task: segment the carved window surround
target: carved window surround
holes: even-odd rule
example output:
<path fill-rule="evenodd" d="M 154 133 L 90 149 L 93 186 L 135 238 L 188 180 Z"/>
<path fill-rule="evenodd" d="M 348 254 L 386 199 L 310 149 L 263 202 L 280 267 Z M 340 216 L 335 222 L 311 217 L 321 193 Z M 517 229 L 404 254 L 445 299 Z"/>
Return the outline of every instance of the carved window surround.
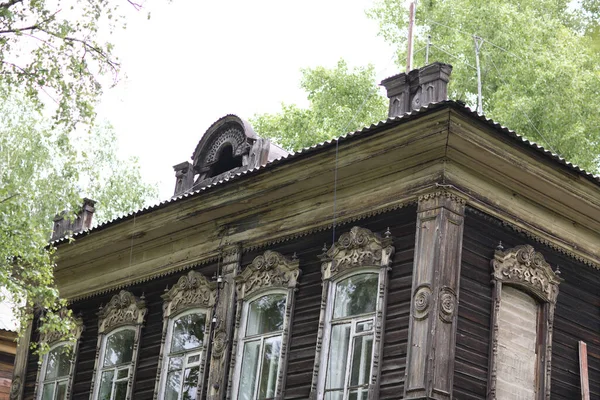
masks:
<path fill-rule="evenodd" d="M 241 330 L 243 320 L 243 314 L 247 315 L 247 306 L 249 302 L 262 295 L 279 293 L 287 295 L 282 332 L 281 349 L 277 379 L 275 399 L 282 399 L 284 394 L 285 380 L 287 369 L 287 356 L 289 349 L 289 338 L 294 306 L 295 292 L 300 273 L 299 262 L 296 258 L 290 260 L 278 252 L 267 250 L 264 254 L 256 257 L 251 264 L 246 267 L 244 271 L 235 278 L 237 297 L 237 303 L 233 343 L 228 384 L 227 398 L 230 399 L 237 394 L 241 371 L 241 362 L 243 347 L 240 343 L 244 336 Z"/>
<path fill-rule="evenodd" d="M 73 328 L 69 335 L 74 338 L 73 342 L 63 340 L 63 334 L 56 331 L 52 331 L 41 334 L 39 341 L 48 345 L 50 351 L 53 349 L 62 345 L 66 345 L 71 346 L 71 355 L 70 366 L 67 384 L 67 390 L 65 400 L 69 400 L 71 398 L 72 390 L 72 386 L 75 370 L 75 366 L 77 358 L 79 345 L 79 340 L 84 329 L 83 322 L 80 318 L 75 319 Z M 44 377 L 46 373 L 49 352 L 43 356 L 42 362 L 38 363 L 37 378 L 34 394 L 34 399 L 41 399 L 44 382 Z M 64 316 L 63 311 L 61 311 L 61 316 Z"/>
<path fill-rule="evenodd" d="M 375 272 L 379 274 L 377 301 L 375 313 L 374 338 L 371 375 L 369 385 L 369 400 L 378 398 L 381 361 L 381 350 L 383 346 L 383 338 L 388 282 L 388 271 L 395 249 L 388 231 L 383 238 L 367 229 L 355 226 L 348 232 L 341 235 L 337 242 L 321 256 L 323 285 L 317 342 L 310 397 L 311 400 L 323 398 L 326 370 L 321 370 L 320 365 L 326 365 L 328 354 L 328 348 L 332 303 L 329 299 L 333 299 L 336 282 L 355 274 L 363 272 Z"/>
<path fill-rule="evenodd" d="M 165 301 L 163 305 L 163 328 L 160 352 L 158 363 L 159 366 L 156 378 L 154 395 L 153 399 L 161 398 L 164 391 L 164 379 L 161 379 L 167 366 L 164 361 L 166 351 L 167 339 L 170 329 L 171 321 L 180 315 L 192 310 L 204 311 L 206 318 L 204 340 L 202 347 L 202 356 L 200 362 L 200 366 L 198 382 L 198 389 L 197 393 L 203 393 L 203 385 L 205 376 L 207 355 L 208 339 L 210 335 L 212 312 L 216 299 L 216 283 L 208 281 L 205 276 L 198 272 L 192 270 L 187 274 L 181 277 L 175 285 L 162 296 Z"/>
<path fill-rule="evenodd" d="M 94 400 L 98 397 L 98 393 L 101 375 L 99 370 L 102 366 L 101 358 L 103 357 L 105 338 L 114 331 L 120 328 L 131 328 L 135 331 L 132 358 L 132 371 L 129 376 L 126 400 L 132 400 L 133 384 L 135 377 L 137 359 L 141 330 L 147 310 L 144 300 L 136 297 L 130 292 L 122 290 L 118 294 L 113 296 L 109 303 L 98 313 L 99 321 L 98 338 L 95 361 L 95 367 L 91 382 L 90 396 L 90 400 Z"/>
<path fill-rule="evenodd" d="M 538 354 L 536 372 L 538 381 L 535 398 L 539 400 L 550 400 L 552 342 L 553 322 L 556 303 L 559 290 L 558 284 L 563 280 L 558 276 L 559 272 L 554 272 L 541 253 L 535 251 L 531 245 L 521 245 L 505 251 L 499 246 L 491 262 L 493 269 L 492 275 L 494 287 L 492 307 L 492 345 L 491 349 L 488 388 L 489 394 L 488 399 L 497 400 L 496 386 L 498 371 L 498 334 L 499 330 L 498 317 L 502 300 L 502 286 L 506 285 L 514 287 L 530 295 L 538 301 L 539 305 L 538 312 L 540 317 L 537 319 L 538 347 L 543 354 Z"/>

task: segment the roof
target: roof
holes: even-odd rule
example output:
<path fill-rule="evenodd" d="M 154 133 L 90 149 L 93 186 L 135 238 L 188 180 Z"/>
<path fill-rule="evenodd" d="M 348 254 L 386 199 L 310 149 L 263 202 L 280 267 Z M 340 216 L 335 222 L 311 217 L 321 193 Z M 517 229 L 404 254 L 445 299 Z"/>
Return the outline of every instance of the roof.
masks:
<path fill-rule="evenodd" d="M 238 173 L 233 176 L 191 192 L 180 195 L 159 203 L 116 218 L 91 228 L 51 242 L 54 246 L 68 242 L 70 238 L 82 237 L 92 233 L 97 232 L 122 222 L 166 207 L 172 204 L 201 194 L 212 189 L 237 180 L 244 176 L 271 169 L 275 167 L 334 147 L 337 143 L 341 143 L 370 135 L 396 126 L 415 119 L 422 115 L 446 108 L 450 108 L 462 112 L 472 118 L 482 122 L 495 130 L 500 134 L 504 135 L 520 145 L 534 150 L 556 163 L 571 170 L 600 187 L 600 176 L 591 174 L 583 169 L 522 136 L 502 125 L 472 110 L 463 103 L 451 100 L 431 103 L 417 110 L 373 124 L 360 130 L 345 134 L 341 136 L 303 149 L 297 152 L 286 155 L 269 162 L 263 166 Z"/>

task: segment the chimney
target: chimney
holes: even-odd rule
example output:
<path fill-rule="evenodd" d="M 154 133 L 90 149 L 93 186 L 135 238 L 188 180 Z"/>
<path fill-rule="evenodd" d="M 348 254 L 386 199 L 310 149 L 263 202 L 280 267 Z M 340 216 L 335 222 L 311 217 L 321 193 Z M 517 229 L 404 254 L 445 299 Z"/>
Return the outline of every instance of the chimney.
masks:
<path fill-rule="evenodd" d="M 418 69 L 412 70 L 408 74 L 402 73 L 388 78 L 382 81 L 381 85 L 385 87 L 387 91 L 387 96 L 390 100 L 388 117 L 396 117 L 425 106 L 431 103 L 447 100 L 447 87 L 452 69 L 450 64 L 436 62 Z"/>
<path fill-rule="evenodd" d="M 173 166 L 176 176 L 176 184 L 174 192 L 174 197 L 184 193 L 193 187 L 194 181 L 194 172 L 192 164 L 186 161 Z"/>
<path fill-rule="evenodd" d="M 94 206 L 96 202 L 88 198 L 84 198 L 82 207 L 76 215 L 75 219 L 71 221 L 65 217 L 67 213 L 65 211 L 55 217 L 54 222 L 53 232 L 51 237 L 51 241 L 59 239 L 67 235 L 84 231 L 92 226 L 92 218 L 95 210 Z"/>

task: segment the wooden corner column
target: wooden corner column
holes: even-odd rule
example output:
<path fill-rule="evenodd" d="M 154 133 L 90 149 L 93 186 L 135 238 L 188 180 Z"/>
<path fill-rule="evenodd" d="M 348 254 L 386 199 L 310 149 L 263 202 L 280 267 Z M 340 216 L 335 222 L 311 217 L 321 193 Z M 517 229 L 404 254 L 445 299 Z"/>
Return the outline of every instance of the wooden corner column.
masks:
<path fill-rule="evenodd" d="M 213 337 L 209 372 L 207 394 L 207 400 L 224 400 L 227 390 L 227 373 L 229 369 L 231 342 L 235 319 L 235 292 L 236 287 L 234 279 L 239 271 L 242 251 L 240 245 L 233 245 L 226 247 L 223 251 L 221 266 L 221 279 L 217 278 L 219 287 L 217 296 L 214 316 L 216 320 L 213 327 L 214 332 Z"/>
<path fill-rule="evenodd" d="M 451 399 L 452 395 L 460 271 L 465 201 L 451 192 L 444 190 L 420 196 L 418 208 L 415 254 L 413 273 L 412 290 L 405 383 L 405 399 Z"/>

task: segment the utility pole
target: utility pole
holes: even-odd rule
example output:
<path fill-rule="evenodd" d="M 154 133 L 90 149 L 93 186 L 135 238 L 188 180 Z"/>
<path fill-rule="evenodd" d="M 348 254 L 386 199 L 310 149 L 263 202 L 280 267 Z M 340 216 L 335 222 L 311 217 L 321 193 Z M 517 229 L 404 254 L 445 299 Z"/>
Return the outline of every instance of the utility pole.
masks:
<path fill-rule="evenodd" d="M 483 44 L 483 39 L 475 35 L 473 37 L 475 46 L 476 64 L 477 73 L 478 95 L 478 106 L 477 110 L 479 114 L 483 114 L 482 105 L 482 83 L 481 79 L 480 58 L 479 56 L 481 47 Z"/>
<path fill-rule="evenodd" d="M 428 65 L 429 63 L 429 55 L 431 43 L 431 35 L 428 35 L 427 38 L 426 52 L 425 61 L 425 65 Z"/>
<path fill-rule="evenodd" d="M 407 56 L 406 73 L 410 72 L 413 67 L 413 46 L 414 34 L 413 32 L 415 20 L 416 6 L 416 0 L 411 0 L 409 7 L 409 18 L 408 35 L 407 52 Z"/>

